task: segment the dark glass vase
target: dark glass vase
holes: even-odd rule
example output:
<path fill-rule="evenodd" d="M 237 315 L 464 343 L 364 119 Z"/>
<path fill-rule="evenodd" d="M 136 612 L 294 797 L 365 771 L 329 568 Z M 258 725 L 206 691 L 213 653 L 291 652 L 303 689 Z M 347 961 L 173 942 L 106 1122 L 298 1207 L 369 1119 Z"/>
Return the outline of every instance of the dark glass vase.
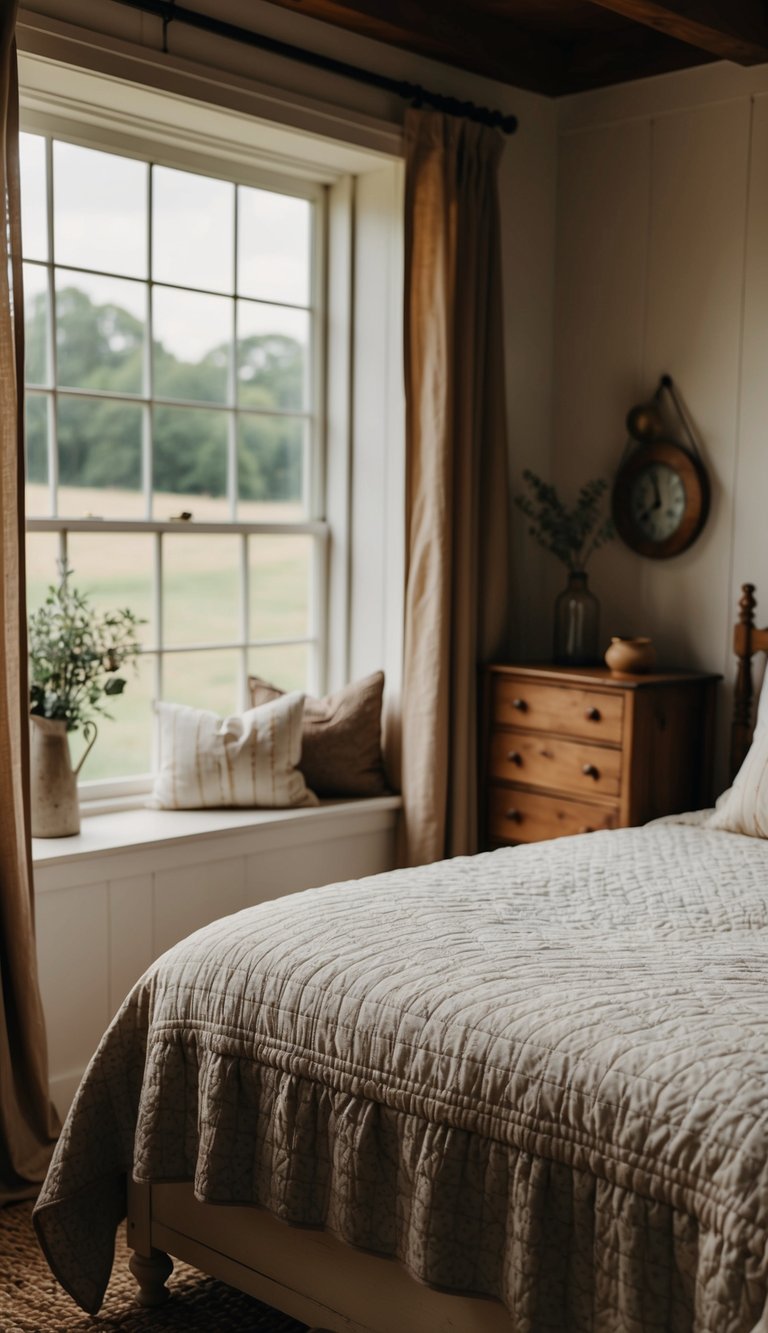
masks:
<path fill-rule="evenodd" d="M 587 585 L 587 574 L 583 571 L 570 571 L 566 588 L 558 595 L 555 604 L 554 641 L 554 660 L 556 664 L 572 666 L 588 666 L 597 664 L 599 660 L 599 602 Z"/>

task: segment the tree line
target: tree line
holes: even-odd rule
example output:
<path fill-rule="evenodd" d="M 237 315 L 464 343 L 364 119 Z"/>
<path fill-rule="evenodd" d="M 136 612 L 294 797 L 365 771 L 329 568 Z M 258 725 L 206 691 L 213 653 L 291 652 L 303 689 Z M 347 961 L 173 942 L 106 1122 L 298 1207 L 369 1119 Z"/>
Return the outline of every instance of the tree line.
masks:
<path fill-rule="evenodd" d="M 139 394 L 143 388 L 144 323 L 118 304 L 93 302 L 87 293 L 72 285 L 57 292 L 57 378 L 60 386 Z M 61 485 L 137 489 L 141 487 L 141 410 L 137 404 L 60 397 L 57 426 L 59 477 Z M 227 494 L 227 426 L 224 412 L 156 406 L 153 413 L 153 484 L 155 491 L 219 497 Z M 266 502 L 300 498 L 304 424 L 292 417 L 241 417 L 237 449 L 239 498 Z M 238 340 L 239 405 L 269 412 L 303 407 L 304 351 L 298 340 L 281 333 L 266 333 Z M 226 395 L 229 347 L 217 346 L 196 362 L 177 359 L 159 340 L 152 347 L 155 392 L 169 398 L 217 403 Z M 26 303 L 26 383 L 43 383 L 46 354 L 46 296 L 40 293 Z M 38 399 L 29 397 L 27 419 L 27 464 L 29 481 L 47 480 L 45 414 Z"/>

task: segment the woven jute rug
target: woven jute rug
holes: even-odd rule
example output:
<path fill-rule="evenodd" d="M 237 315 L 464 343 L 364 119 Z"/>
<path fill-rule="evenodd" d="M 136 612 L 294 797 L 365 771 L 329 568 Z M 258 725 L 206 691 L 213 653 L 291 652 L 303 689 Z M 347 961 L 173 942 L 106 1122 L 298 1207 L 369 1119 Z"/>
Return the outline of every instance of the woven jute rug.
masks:
<path fill-rule="evenodd" d="M 306 1327 L 176 1260 L 168 1284 L 172 1299 L 159 1309 L 143 1310 L 135 1304 L 136 1284 L 128 1269 L 128 1252 L 122 1227 L 118 1233 L 114 1269 L 102 1309 L 96 1319 L 83 1313 L 55 1281 L 39 1248 L 31 1222 L 32 1203 L 0 1208 L 0 1333 L 66 1333 L 83 1330 L 128 1333 L 238 1333 L 304 1333 Z"/>

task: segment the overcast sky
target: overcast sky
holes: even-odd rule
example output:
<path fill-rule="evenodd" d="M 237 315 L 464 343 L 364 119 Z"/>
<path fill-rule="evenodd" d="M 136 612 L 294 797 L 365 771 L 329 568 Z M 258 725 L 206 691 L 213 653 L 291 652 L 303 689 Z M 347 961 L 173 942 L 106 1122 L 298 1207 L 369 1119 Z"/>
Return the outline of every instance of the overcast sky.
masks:
<path fill-rule="evenodd" d="M 148 278 L 148 219 L 149 169 L 136 160 L 56 141 L 53 156 L 54 242 L 56 262 L 82 269 L 96 269 L 135 279 Z M 153 168 L 152 274 L 153 280 L 233 294 L 234 285 L 235 187 L 230 183 L 163 167 Z M 239 190 L 237 294 L 259 300 L 309 304 L 310 204 L 305 200 L 241 186 Z M 158 292 L 155 334 L 175 356 L 195 360 L 231 334 L 230 306 L 219 298 Z M 21 135 L 23 252 L 26 259 L 48 260 L 45 142 L 41 135 Z M 308 320 L 299 312 L 245 303 L 240 309 L 240 335 L 274 331 L 305 339 Z M 61 281 L 76 282 L 94 301 L 119 303 L 140 318 L 144 309 L 144 290 L 134 282 L 62 275 Z M 34 290 L 34 274 L 27 280 L 27 291 Z"/>

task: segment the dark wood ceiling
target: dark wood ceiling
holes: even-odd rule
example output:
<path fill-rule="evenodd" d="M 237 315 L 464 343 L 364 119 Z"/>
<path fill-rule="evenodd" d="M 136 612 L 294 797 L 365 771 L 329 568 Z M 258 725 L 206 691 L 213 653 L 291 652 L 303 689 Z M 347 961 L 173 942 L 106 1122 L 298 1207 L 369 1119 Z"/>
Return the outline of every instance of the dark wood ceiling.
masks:
<path fill-rule="evenodd" d="M 420 54 L 530 90 L 556 96 L 677 70 L 719 59 L 747 65 L 768 61 L 768 3 L 764 0 L 580 0 L 270 0 L 280 6 Z"/>

